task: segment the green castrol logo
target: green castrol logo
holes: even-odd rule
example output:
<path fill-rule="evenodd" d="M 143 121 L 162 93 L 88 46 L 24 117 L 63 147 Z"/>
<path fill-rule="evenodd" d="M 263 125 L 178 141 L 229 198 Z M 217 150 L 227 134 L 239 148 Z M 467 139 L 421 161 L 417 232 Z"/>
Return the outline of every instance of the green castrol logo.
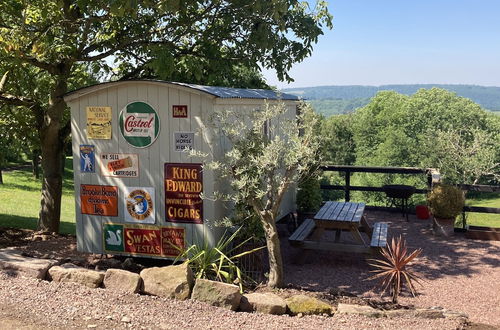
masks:
<path fill-rule="evenodd" d="M 129 145 L 138 148 L 145 148 L 154 143 L 160 132 L 160 120 L 155 110 L 148 104 L 144 102 L 132 102 L 123 108 L 120 113 L 119 122 L 120 130 L 122 135 Z"/>

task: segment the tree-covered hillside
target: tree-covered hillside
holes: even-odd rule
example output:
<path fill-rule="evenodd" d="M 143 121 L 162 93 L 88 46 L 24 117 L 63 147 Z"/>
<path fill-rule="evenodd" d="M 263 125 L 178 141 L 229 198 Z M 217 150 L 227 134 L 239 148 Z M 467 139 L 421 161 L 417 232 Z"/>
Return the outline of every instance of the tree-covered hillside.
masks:
<path fill-rule="evenodd" d="M 411 95 L 415 93 L 420 89 L 429 89 L 435 87 L 441 88 L 455 93 L 460 96 L 470 99 L 479 104 L 484 108 L 496 112 L 500 111 L 500 87 L 491 87 L 472 85 L 456 85 L 434 84 L 418 84 L 414 85 L 393 85 L 371 86 L 361 86 L 357 85 L 347 86 L 325 86 L 285 89 L 284 92 L 297 95 L 311 102 L 316 111 L 327 116 L 335 114 L 350 112 L 369 103 L 370 98 L 376 95 L 379 91 L 388 90 L 396 91 L 401 94 Z"/>

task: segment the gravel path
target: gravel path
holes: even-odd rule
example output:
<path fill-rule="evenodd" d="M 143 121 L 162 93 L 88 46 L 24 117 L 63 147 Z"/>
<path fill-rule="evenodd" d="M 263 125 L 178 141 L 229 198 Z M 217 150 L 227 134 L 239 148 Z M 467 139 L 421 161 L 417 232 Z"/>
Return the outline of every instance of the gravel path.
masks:
<path fill-rule="evenodd" d="M 103 289 L 90 289 L 66 283 L 61 284 L 21 277 L 11 277 L 0 272 L 0 329 L 41 329 L 94 328 L 171 329 L 175 328 L 204 329 L 234 328 L 251 329 L 455 329 L 463 327 L 459 320 L 409 318 L 377 319 L 348 315 L 336 315 L 332 317 L 311 316 L 303 317 L 277 316 L 231 312 L 194 301 L 178 301 L 149 296 L 122 294 Z M 412 219 L 409 224 L 398 214 L 379 212 L 368 212 L 368 221 L 372 223 L 380 221 L 390 222 L 390 235 L 404 235 L 411 249 L 421 247 L 425 251 L 414 266 L 416 271 L 427 280 L 419 290 L 419 296 L 415 298 L 406 295 L 400 298 L 400 303 L 420 307 L 440 306 L 452 310 L 467 313 L 471 321 L 500 327 L 500 242 L 468 240 L 459 235 L 451 239 L 436 238 L 429 232 L 430 221 Z M 340 289 L 363 297 L 380 298 L 373 290 L 374 282 L 365 280 L 370 276 L 370 269 L 364 257 L 323 252 L 310 252 L 304 264 L 294 264 L 295 256 L 303 252 L 289 246 L 287 239 L 283 236 L 282 245 L 285 264 L 285 282 L 297 287 L 320 292 Z M 74 239 L 57 240 L 67 251 L 58 247 L 64 256 L 74 248 Z M 33 242 L 41 245 L 47 242 Z"/>
<path fill-rule="evenodd" d="M 414 269 L 426 280 L 421 287 L 417 287 L 420 294 L 416 298 L 406 295 L 400 298 L 400 303 L 420 307 L 439 306 L 468 314 L 471 321 L 500 326 L 500 241 L 491 241 L 469 240 L 458 234 L 454 238 L 446 239 L 433 236 L 430 230 L 431 221 L 418 220 L 412 215 L 408 224 L 398 213 L 376 212 L 368 212 L 368 222 L 373 223 L 383 221 L 390 222 L 389 236 L 402 236 L 406 238 L 410 250 L 420 247 L 424 252 L 414 264 Z M 372 290 L 376 282 L 366 280 L 370 275 L 370 268 L 363 257 L 343 256 L 323 252 L 311 253 L 304 265 L 294 265 L 292 261 L 297 251 L 290 247 L 287 242 L 282 242 L 285 253 L 287 281 L 317 291 L 325 291 L 331 288 L 338 288 L 365 297 L 379 297 L 380 295 Z"/>
<path fill-rule="evenodd" d="M 91 289 L 66 283 L 61 284 L 20 277 L 0 276 L 0 321 L 2 329 L 30 329 L 43 328 L 58 329 L 79 328 L 122 329 L 126 328 L 139 329 L 270 329 L 436 329 L 458 329 L 461 325 L 460 320 L 437 319 L 433 320 L 410 318 L 378 319 L 347 315 L 330 317 L 313 316 L 297 317 L 242 313 L 237 313 L 214 307 L 195 301 L 178 301 L 150 296 L 130 295 L 116 293 L 106 289 Z"/>

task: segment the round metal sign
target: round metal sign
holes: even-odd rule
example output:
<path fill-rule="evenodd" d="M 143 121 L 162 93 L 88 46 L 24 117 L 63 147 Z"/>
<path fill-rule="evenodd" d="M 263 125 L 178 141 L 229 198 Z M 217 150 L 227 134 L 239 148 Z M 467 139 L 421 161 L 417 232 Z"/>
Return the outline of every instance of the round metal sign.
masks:
<path fill-rule="evenodd" d="M 150 146 L 155 141 L 159 134 L 160 130 L 160 120 L 155 110 L 147 103 L 138 101 L 130 103 L 121 110 L 119 118 L 119 124 L 121 133 L 125 140 L 132 146 L 138 148 L 144 148 Z"/>

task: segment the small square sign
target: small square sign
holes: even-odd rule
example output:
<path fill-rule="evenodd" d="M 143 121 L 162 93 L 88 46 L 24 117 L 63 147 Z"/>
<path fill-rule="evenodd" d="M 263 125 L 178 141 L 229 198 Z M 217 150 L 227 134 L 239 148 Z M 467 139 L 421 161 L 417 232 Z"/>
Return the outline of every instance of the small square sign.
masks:
<path fill-rule="evenodd" d="M 173 118 L 187 118 L 188 116 L 188 106 L 186 105 L 174 105 L 172 106 Z"/>

